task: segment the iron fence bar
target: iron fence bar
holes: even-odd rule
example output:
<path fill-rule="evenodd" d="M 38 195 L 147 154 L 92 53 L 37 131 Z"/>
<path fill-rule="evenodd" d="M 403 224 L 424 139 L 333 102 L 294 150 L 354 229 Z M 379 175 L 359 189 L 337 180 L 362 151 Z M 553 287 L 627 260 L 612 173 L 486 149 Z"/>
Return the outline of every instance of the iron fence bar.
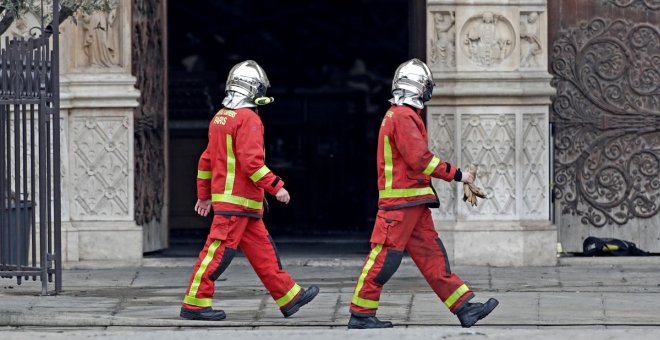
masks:
<path fill-rule="evenodd" d="M 51 267 L 51 256 L 53 252 L 52 242 L 53 243 L 52 225 L 51 188 L 51 156 L 50 152 L 51 148 L 51 131 L 50 126 L 51 122 L 50 115 L 51 113 L 47 103 L 43 110 L 46 112 L 45 118 L 46 146 L 47 153 L 46 158 L 46 197 L 48 198 L 46 220 L 47 218 L 47 232 L 48 238 L 46 247 L 48 256 L 47 262 L 45 265 L 49 270 Z M 48 282 L 52 282 L 52 274 L 48 273 Z"/>
<path fill-rule="evenodd" d="M 4 105 L 25 104 L 33 104 L 37 105 L 41 102 L 39 98 L 25 99 L 20 99 L 12 98 L 10 99 L 0 99 L 0 105 Z"/>
<path fill-rule="evenodd" d="M 45 126 L 46 122 L 45 118 L 46 114 L 45 110 L 46 102 L 45 66 L 44 53 L 42 48 L 39 49 L 39 66 L 41 70 L 40 77 L 40 104 L 38 109 L 39 143 L 39 210 L 40 250 L 41 279 L 42 287 L 42 295 L 47 295 L 47 268 L 46 264 L 47 260 L 46 243 L 47 245 L 46 225 L 47 217 L 46 219 L 48 197 L 46 195 L 46 160 L 47 154 L 45 136 Z M 43 35 L 39 38 L 44 40 Z"/>
<path fill-rule="evenodd" d="M 5 188 L 5 166 L 4 143 L 5 139 L 4 132 L 4 123 L 6 107 L 5 105 L 0 105 L 0 183 L 0 206 L 2 213 L 0 216 L 0 231 L 3 235 L 2 242 L 0 245 L 0 261 L 4 267 L 9 260 L 8 255 L 4 254 L 9 251 L 9 238 L 8 221 L 6 224 L 4 220 L 8 219 L 8 210 L 5 210 L 6 205 Z M 2 62 L 1 68 L 4 69 L 4 62 Z M 6 231 L 7 237 L 4 237 Z"/>
<path fill-rule="evenodd" d="M 4 130 L 3 147 L 3 158 L 4 164 L 3 169 L 4 177 L 3 175 L 4 192 L 3 190 L 4 201 L 3 210 L 6 212 L 3 220 L 8 235 L 11 235 L 10 215 L 11 193 L 11 158 L 10 142 L 11 138 L 10 131 L 10 122 L 9 118 L 10 112 L 10 106 L 5 106 L 5 111 L 3 115 L 3 124 L 2 129 Z M 11 262 L 12 254 L 12 243 L 9 237 L 9 242 L 5 253 L 7 257 L 7 262 Z"/>
<path fill-rule="evenodd" d="M 36 177 L 35 173 L 36 169 L 35 144 L 35 108 L 33 104 L 30 104 L 30 136 L 31 140 L 30 147 L 30 159 L 31 165 L 30 178 L 32 198 L 31 201 L 33 208 L 31 212 L 32 216 L 30 229 L 32 237 L 31 239 L 32 249 L 32 264 L 35 268 L 37 261 L 36 250 L 37 246 L 36 235 L 36 211 L 35 207 L 36 199 Z M 33 280 L 36 281 L 36 276 L 33 276 Z"/>
<path fill-rule="evenodd" d="M 25 237 L 27 238 L 29 234 L 28 215 L 29 210 L 28 209 L 29 203 L 28 199 L 29 195 L 28 187 L 27 174 L 28 170 L 27 165 L 28 165 L 27 158 L 27 120 L 26 105 L 22 105 L 21 108 L 22 136 L 22 146 L 21 144 L 23 166 L 22 169 L 21 176 L 23 180 L 23 196 L 19 198 L 25 205 L 21 212 L 21 224 L 23 229 L 26 234 Z M 25 265 L 28 266 L 29 264 L 28 253 L 28 249 L 24 249 L 26 262 Z M 29 279 L 29 277 L 25 277 L 25 281 Z"/>
<path fill-rule="evenodd" d="M 21 204 L 20 199 L 20 151 L 20 105 L 14 105 L 14 163 L 14 186 L 15 192 L 13 193 L 14 205 L 14 221 L 16 241 L 14 249 L 15 251 L 15 257 L 17 265 L 17 271 L 21 271 L 22 253 L 22 240 L 21 235 L 22 233 L 20 221 Z M 22 280 L 22 276 L 16 276 L 17 284 L 20 284 Z M 20 82 L 20 76 L 16 76 L 16 83 Z"/>
<path fill-rule="evenodd" d="M 52 34 L 53 45 L 52 72 L 54 117 L 53 128 L 55 136 L 53 145 L 54 161 L 55 167 L 53 175 L 54 179 L 54 190 L 55 238 L 55 289 L 56 293 L 62 292 L 62 276 L 61 231 L 61 188 L 60 135 L 60 99 L 59 76 L 59 24 L 60 20 L 59 5 L 59 0 L 53 0 L 53 36 Z"/>

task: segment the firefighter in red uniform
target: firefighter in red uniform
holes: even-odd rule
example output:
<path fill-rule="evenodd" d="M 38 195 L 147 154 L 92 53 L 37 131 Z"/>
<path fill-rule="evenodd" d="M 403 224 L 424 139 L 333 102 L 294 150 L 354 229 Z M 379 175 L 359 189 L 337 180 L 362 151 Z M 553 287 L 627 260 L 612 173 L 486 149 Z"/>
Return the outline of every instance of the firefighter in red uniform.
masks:
<path fill-rule="evenodd" d="M 318 287 L 312 286 L 306 290 L 300 287 L 282 267 L 276 248 L 262 220 L 264 204 L 264 191 L 275 196 L 278 201 L 288 204 L 290 198 L 283 181 L 264 164 L 263 126 L 254 106 L 270 102 L 273 98 L 263 97 L 270 84 L 263 69 L 254 61 L 249 60 L 237 64 L 230 70 L 226 86 L 226 96 L 223 101 L 223 107 L 210 121 L 208 134 L 209 142 L 199 161 L 197 180 L 198 200 L 194 208 L 198 214 L 206 217 L 212 208 L 214 216 L 209 235 L 194 267 L 180 313 L 181 317 L 193 320 L 221 320 L 225 318 L 224 311 L 211 309 L 215 287 L 214 283 L 230 263 L 236 252 L 240 248 L 279 307 L 284 317 L 290 317 L 319 293 Z"/>
<path fill-rule="evenodd" d="M 463 173 L 453 165 L 435 156 L 429 151 L 427 135 L 420 114 L 425 102 L 431 99 L 434 84 L 430 69 L 421 60 L 413 59 L 398 66 L 393 81 L 391 107 L 386 113 L 382 122 L 379 134 L 377 162 L 379 197 L 379 209 L 370 241 L 372 249 L 365 262 L 357 283 L 350 308 L 351 317 L 347 328 L 393 328 L 393 323 L 376 319 L 376 314 L 383 285 L 388 281 L 397 269 L 406 250 L 436 294 L 451 312 L 457 315 L 463 327 L 469 327 L 489 314 L 499 302 L 491 298 L 485 304 L 468 302 L 475 295 L 457 274 L 451 273 L 445 249 L 434 227 L 429 207 L 436 207 L 440 204 L 431 184 L 431 177 L 451 181 L 473 182 L 473 177 L 469 172 Z"/>

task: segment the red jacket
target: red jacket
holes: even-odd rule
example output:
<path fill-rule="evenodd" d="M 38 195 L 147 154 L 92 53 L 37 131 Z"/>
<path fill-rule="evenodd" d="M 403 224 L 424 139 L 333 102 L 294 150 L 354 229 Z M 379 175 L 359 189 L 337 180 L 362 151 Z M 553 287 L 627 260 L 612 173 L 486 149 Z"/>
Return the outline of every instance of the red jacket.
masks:
<path fill-rule="evenodd" d="M 438 204 L 438 200 L 431 186 L 431 176 L 447 181 L 460 180 L 462 175 L 459 169 L 447 162 L 441 160 L 430 152 L 428 148 L 428 139 L 424 123 L 420 115 L 421 110 L 417 110 L 405 105 L 393 105 L 387 112 L 382 122 L 379 135 L 377 161 L 379 197 L 379 208 L 383 210 L 390 210 L 424 204 Z"/>
<path fill-rule="evenodd" d="M 284 182 L 271 171 L 264 163 L 264 143 L 263 139 L 264 127 L 257 113 L 249 108 L 242 108 L 234 110 L 223 108 L 214 116 L 209 125 L 208 135 L 209 139 L 208 146 L 199 159 L 197 182 L 197 198 L 203 200 L 212 199 L 214 214 L 233 215 L 241 215 L 261 218 L 263 214 L 264 191 L 274 195 L 284 186 Z"/>

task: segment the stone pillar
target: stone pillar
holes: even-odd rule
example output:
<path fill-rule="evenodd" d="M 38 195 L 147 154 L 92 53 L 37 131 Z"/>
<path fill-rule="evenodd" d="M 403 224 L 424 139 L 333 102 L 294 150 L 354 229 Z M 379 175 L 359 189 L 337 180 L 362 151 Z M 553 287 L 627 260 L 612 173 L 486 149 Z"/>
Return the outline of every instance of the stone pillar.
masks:
<path fill-rule="evenodd" d="M 463 167 L 471 163 L 479 165 L 477 184 L 489 193 L 489 199 L 480 200 L 478 207 L 471 207 L 462 201 L 463 190 L 460 184 L 433 181 L 441 200 L 441 208 L 434 212 L 435 224 L 454 264 L 503 266 L 556 264 L 557 227 L 550 223 L 550 165 L 549 112 L 550 96 L 554 94 L 547 68 L 547 0 L 428 0 L 427 5 L 427 61 L 434 74 L 436 85 L 433 99 L 428 103 L 427 119 L 431 148 L 439 156 Z"/>
<path fill-rule="evenodd" d="M 65 262 L 88 260 L 115 260 L 127 263 L 139 263 L 142 257 L 142 230 L 134 221 L 134 192 L 133 111 L 138 104 L 139 93 L 135 88 L 135 79 L 131 74 L 131 0 L 120 0 L 110 12 L 79 13 L 76 17 L 76 24 L 70 18 L 61 28 L 61 87 L 63 202 L 63 258 Z"/>

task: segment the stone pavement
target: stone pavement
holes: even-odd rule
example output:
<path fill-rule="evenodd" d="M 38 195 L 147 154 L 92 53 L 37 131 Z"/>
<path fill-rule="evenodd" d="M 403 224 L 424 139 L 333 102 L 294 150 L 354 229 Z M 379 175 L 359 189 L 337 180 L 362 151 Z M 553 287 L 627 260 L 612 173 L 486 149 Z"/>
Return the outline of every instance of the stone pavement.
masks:
<path fill-rule="evenodd" d="M 322 289 L 320 295 L 293 317 L 285 320 L 244 258 L 237 257 L 218 283 L 214 308 L 224 309 L 229 317 L 223 322 L 193 322 L 177 317 L 194 258 L 147 258 L 141 267 L 98 268 L 103 264 L 95 263 L 82 264 L 64 271 L 64 293 L 54 296 L 38 296 L 39 282 L 30 282 L 17 286 L 14 279 L 0 279 L 0 327 L 0 339 L 6 331 L 34 331 L 34 327 L 46 327 L 50 329 L 94 329 L 136 332 L 146 336 L 140 329 L 193 329 L 209 331 L 220 328 L 237 330 L 268 329 L 329 329 L 344 330 L 349 316 L 348 307 L 362 260 L 358 257 L 327 258 L 287 257 L 283 254 L 283 265 L 303 287 L 314 283 Z M 424 326 L 427 332 L 440 326 L 448 335 L 479 335 L 482 329 L 493 329 L 497 332 L 512 328 L 522 330 L 549 328 L 579 327 L 597 331 L 613 327 L 633 335 L 643 327 L 651 327 L 654 332 L 640 331 L 640 335 L 660 334 L 660 312 L 660 272 L 657 260 L 636 258 L 623 259 L 601 258 L 583 261 L 564 261 L 557 267 L 532 267 L 514 268 L 453 266 L 452 271 L 460 275 L 476 293 L 475 301 L 483 301 L 490 296 L 499 299 L 501 305 L 487 318 L 466 332 L 459 327 L 457 320 L 436 297 L 410 259 L 404 257 L 404 262 L 385 288 L 378 314 L 380 318 L 393 321 L 397 327 L 410 330 Z"/>

